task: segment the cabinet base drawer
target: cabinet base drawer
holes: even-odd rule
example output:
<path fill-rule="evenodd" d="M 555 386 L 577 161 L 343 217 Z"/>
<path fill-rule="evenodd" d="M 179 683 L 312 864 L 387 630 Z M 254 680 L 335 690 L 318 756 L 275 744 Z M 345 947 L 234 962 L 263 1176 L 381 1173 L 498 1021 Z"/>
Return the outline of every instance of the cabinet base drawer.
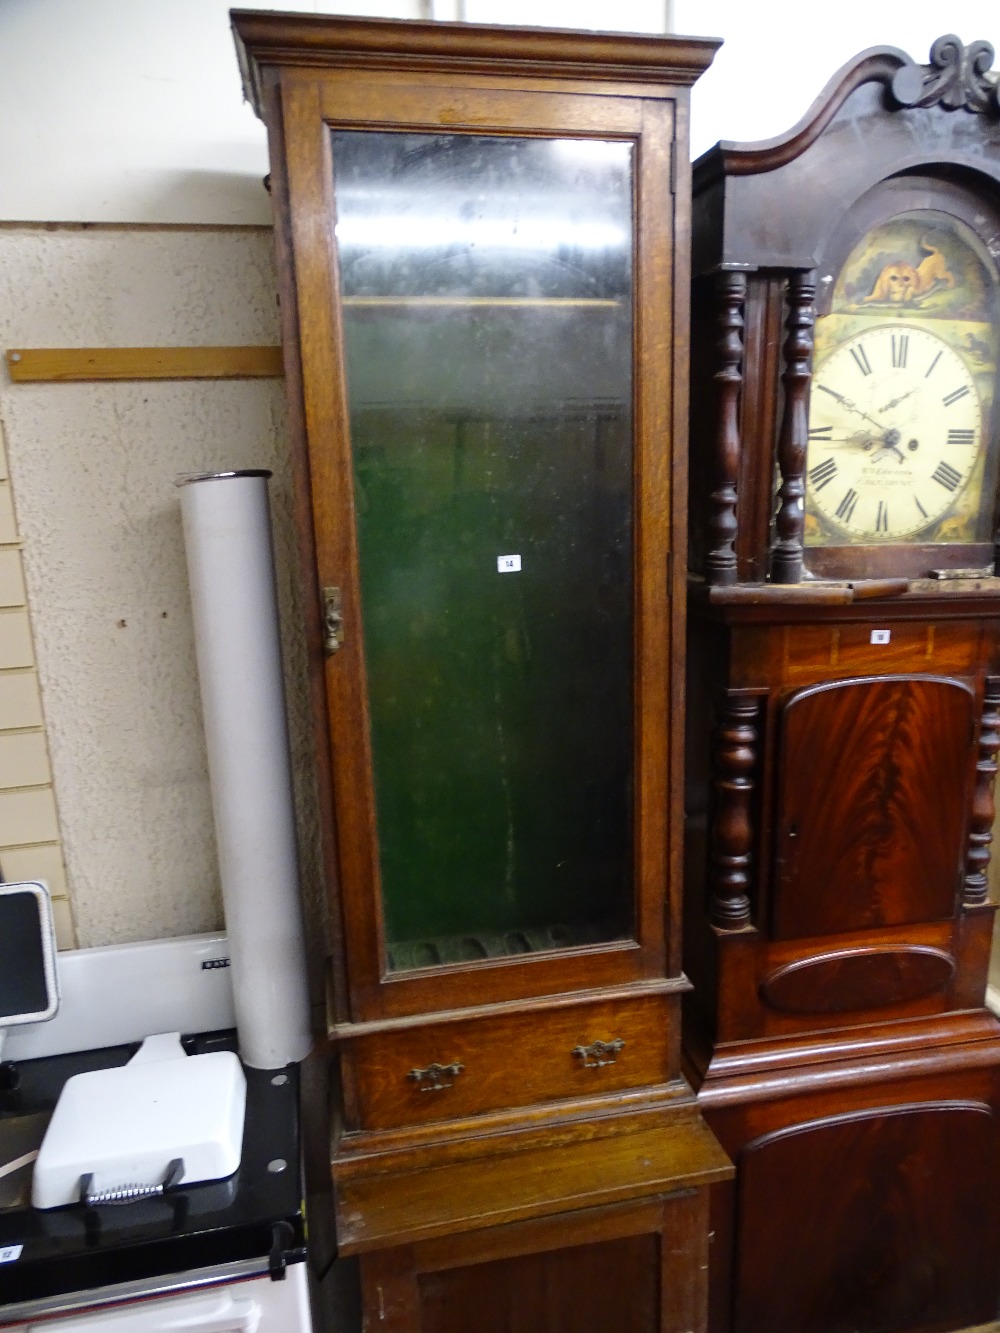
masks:
<path fill-rule="evenodd" d="M 347 1116 L 360 1129 L 390 1129 L 564 1099 L 574 1099 L 665 1083 L 679 1077 L 670 1037 L 676 1022 L 677 996 L 660 994 L 642 997 L 608 1000 L 515 1014 L 505 1012 L 473 1019 L 442 1022 L 366 1034 L 341 1042 Z"/>

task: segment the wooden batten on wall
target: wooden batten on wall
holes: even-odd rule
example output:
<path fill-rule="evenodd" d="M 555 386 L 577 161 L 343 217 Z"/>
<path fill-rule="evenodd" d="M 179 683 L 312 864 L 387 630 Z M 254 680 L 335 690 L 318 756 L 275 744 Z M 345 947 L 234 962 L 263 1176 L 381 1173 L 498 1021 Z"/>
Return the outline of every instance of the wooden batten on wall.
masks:
<path fill-rule="evenodd" d="M 7 350 L 6 361 L 11 380 L 16 383 L 133 380 L 233 379 L 280 377 L 283 373 L 281 348 L 276 346 L 196 347 L 68 348 L 23 348 Z"/>

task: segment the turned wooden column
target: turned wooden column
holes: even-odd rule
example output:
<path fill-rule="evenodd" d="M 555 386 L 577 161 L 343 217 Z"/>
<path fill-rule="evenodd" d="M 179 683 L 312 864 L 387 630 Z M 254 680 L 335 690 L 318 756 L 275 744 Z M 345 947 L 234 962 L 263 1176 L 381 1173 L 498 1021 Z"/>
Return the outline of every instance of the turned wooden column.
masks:
<path fill-rule="evenodd" d="M 713 377 L 716 387 L 716 431 L 714 441 L 713 488 L 709 496 L 707 517 L 708 549 L 705 560 L 706 581 L 711 584 L 734 584 L 737 580 L 737 561 L 735 547 L 738 524 L 736 513 L 738 471 L 741 445 L 738 414 L 740 390 L 742 386 L 743 328 L 742 307 L 746 297 L 747 279 L 743 272 L 722 272 L 716 279 L 717 340 L 715 346 L 718 367 Z"/>
<path fill-rule="evenodd" d="M 713 768 L 714 813 L 710 836 L 709 864 L 710 918 L 713 924 L 724 929 L 738 929 L 751 925 L 750 874 L 753 839 L 752 803 L 757 756 L 758 733 L 756 724 L 759 704 L 757 698 L 726 693 L 720 702 L 714 739 Z"/>
<path fill-rule="evenodd" d="M 975 787 L 971 807 L 962 905 L 974 906 L 985 903 L 988 893 L 987 874 L 995 813 L 994 784 L 998 769 L 997 752 L 1000 747 L 1000 676 L 991 676 L 986 678 L 978 747 Z"/>
<path fill-rule="evenodd" d="M 808 430 L 808 403 L 811 374 L 810 364 L 813 347 L 815 274 L 794 271 L 789 277 L 786 300 L 786 336 L 782 378 L 785 394 L 778 446 L 778 464 L 781 477 L 775 526 L 776 538 L 771 554 L 771 580 L 777 583 L 796 583 L 802 580 L 805 477 Z"/>

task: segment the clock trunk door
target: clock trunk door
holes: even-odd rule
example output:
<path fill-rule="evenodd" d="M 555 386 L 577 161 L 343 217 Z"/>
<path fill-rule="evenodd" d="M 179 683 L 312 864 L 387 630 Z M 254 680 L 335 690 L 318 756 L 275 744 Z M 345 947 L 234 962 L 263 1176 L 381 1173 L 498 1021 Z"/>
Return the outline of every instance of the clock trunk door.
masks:
<path fill-rule="evenodd" d="M 967 795 L 974 724 L 972 691 L 962 682 L 941 678 L 899 676 L 844 681 L 801 690 L 786 703 L 781 720 L 776 860 L 772 917 L 774 938 L 819 936 L 950 917 L 954 911 L 963 857 Z"/>
<path fill-rule="evenodd" d="M 289 161 L 289 189 L 325 198 L 331 224 L 323 246 L 304 219 L 298 294 L 302 326 L 332 321 L 341 363 L 310 367 L 319 345 L 303 340 L 304 382 L 329 388 L 306 405 L 318 567 L 332 623 L 326 672 L 340 881 L 352 994 L 368 1017 L 660 976 L 665 962 L 662 901 L 671 851 L 670 781 L 672 670 L 683 625 L 662 578 L 677 510 L 670 467 L 670 359 L 649 355 L 670 320 L 670 273 L 653 254 L 669 253 L 671 103 L 611 97 L 597 114 L 587 98 L 497 97 L 489 134 L 454 128 L 454 108 L 436 90 L 382 90 L 377 129 L 355 129 L 332 93 L 311 161 Z"/>

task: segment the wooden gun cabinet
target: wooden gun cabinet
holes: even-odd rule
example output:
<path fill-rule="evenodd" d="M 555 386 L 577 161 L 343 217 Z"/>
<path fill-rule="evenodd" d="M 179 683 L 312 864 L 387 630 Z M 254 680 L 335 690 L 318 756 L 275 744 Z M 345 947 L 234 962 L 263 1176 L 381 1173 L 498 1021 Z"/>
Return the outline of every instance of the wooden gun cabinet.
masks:
<path fill-rule="evenodd" d="M 720 144 L 695 165 L 691 563 L 687 816 L 686 963 L 695 988 L 686 1013 L 686 1064 L 707 1119 L 737 1163 L 737 1179 L 714 1196 L 713 1332 L 898 1333 L 962 1328 L 995 1318 L 1000 1287 L 1000 1026 L 984 1004 L 994 909 L 986 893 L 1000 716 L 1000 581 L 997 577 L 997 379 L 1000 114 L 990 46 L 943 37 L 923 67 L 892 47 L 869 50 L 836 75 L 803 121 L 783 137 L 758 145 Z"/>
<path fill-rule="evenodd" d="M 713 42 L 236 12 L 233 19 L 249 98 L 268 126 L 316 715 L 331 945 L 328 1028 L 337 1089 L 332 1171 L 340 1253 L 360 1255 L 366 1326 L 390 1331 L 523 1326 L 552 1332 L 606 1329 L 609 1308 L 623 1310 L 621 1329 L 666 1333 L 704 1327 L 707 1186 L 731 1173 L 680 1072 L 682 780 L 689 262 L 688 88 L 713 56 Z"/>

